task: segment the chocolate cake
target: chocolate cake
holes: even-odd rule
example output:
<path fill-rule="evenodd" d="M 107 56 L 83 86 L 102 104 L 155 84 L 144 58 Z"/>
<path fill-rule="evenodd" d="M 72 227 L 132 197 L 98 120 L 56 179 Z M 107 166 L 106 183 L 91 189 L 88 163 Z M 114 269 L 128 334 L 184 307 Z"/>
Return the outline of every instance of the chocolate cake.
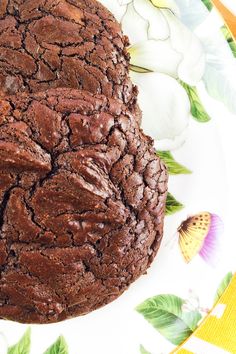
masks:
<path fill-rule="evenodd" d="M 167 189 L 167 170 L 155 153 L 151 139 L 144 135 L 132 113 L 118 101 L 104 96 L 71 89 L 52 89 L 41 93 L 22 94 L 6 97 L 0 101 L 0 265 L 1 269 L 0 290 L 0 317 L 25 323 L 50 323 L 85 314 L 106 304 L 118 297 L 132 282 L 145 272 L 152 261 L 159 247 L 163 231 L 163 222 Z M 24 13 L 19 5 L 22 18 L 32 26 L 32 18 L 28 19 L 30 13 L 35 19 L 35 11 Z M 32 4 L 36 1 L 23 1 Z M 13 11 L 10 5 L 8 12 Z M 87 5 L 92 2 L 85 0 Z M 39 9 L 38 17 L 42 16 Z"/>
<path fill-rule="evenodd" d="M 128 43 L 127 37 L 123 36 L 119 25 L 111 13 L 96 0 L 0 0 L 0 95 L 9 95 L 21 92 L 36 92 L 43 91 L 49 88 L 66 87 L 84 89 L 94 93 L 101 93 L 109 97 L 115 98 L 131 104 L 136 101 L 137 90 L 130 81 L 128 72 L 129 62 L 129 56 L 126 51 Z"/>

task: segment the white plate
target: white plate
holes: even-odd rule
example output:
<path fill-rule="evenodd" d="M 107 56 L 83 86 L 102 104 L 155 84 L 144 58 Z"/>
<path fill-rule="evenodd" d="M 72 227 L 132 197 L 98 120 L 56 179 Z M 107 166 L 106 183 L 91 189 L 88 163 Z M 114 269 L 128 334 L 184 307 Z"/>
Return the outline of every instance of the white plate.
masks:
<path fill-rule="evenodd" d="M 236 60 L 233 56 L 225 39 L 220 33 L 220 28 L 223 24 L 221 19 L 213 9 L 210 14 L 200 0 L 158 0 L 152 2 L 163 7 L 168 6 L 176 13 L 174 20 L 167 16 L 160 27 L 156 28 L 155 16 L 163 17 L 163 10 L 155 8 L 149 0 L 122 1 L 138 7 L 135 16 L 121 19 L 127 32 L 137 31 L 136 20 L 142 31 L 138 16 L 153 25 L 149 39 L 156 40 L 159 34 L 163 35 L 166 23 L 177 31 L 169 37 L 175 49 L 181 50 L 181 60 L 187 60 L 187 64 L 180 70 L 175 66 L 176 60 L 175 55 L 166 58 L 167 66 L 164 59 L 163 70 L 157 74 L 135 74 L 135 81 L 139 82 L 144 93 L 140 98 L 144 114 L 144 126 L 147 132 L 152 134 L 158 148 L 172 149 L 172 154 L 177 161 L 193 172 L 189 174 L 170 175 L 169 190 L 185 207 L 177 213 L 166 217 L 164 237 L 160 251 L 148 272 L 132 285 L 128 291 L 117 300 L 103 308 L 88 315 L 56 324 L 31 326 L 32 332 L 32 354 L 42 354 L 60 335 L 64 336 L 68 344 L 70 354 L 139 354 L 140 343 L 153 354 L 167 354 L 176 347 L 155 329 L 134 308 L 148 298 L 162 294 L 173 294 L 189 301 L 187 306 L 199 308 L 212 308 L 216 290 L 220 282 L 227 272 L 235 270 L 236 261 L 235 252 L 236 239 L 235 226 L 236 180 L 235 157 L 236 141 L 235 137 L 236 125 Z M 221 243 L 218 263 L 212 266 L 197 254 L 188 265 L 184 260 L 178 242 L 179 237 L 177 229 L 185 219 L 204 211 L 217 214 L 224 223 L 225 230 L 219 234 Z M 196 82 L 198 94 L 202 102 L 202 115 L 206 110 L 211 118 L 210 122 L 202 123 L 190 117 L 189 106 L 184 90 L 177 81 L 178 78 Z M 0 321 L 0 331 L 5 336 L 0 338 L 0 354 L 4 353 L 5 338 L 10 346 L 21 337 L 28 326 L 6 321 Z M 120 19 L 126 10 L 126 5 L 120 9 L 121 0 L 102 0 Z M 192 32 L 201 43 L 206 61 L 206 70 L 201 74 L 201 67 L 197 68 L 195 75 L 192 71 L 194 65 L 197 67 L 196 56 L 202 61 L 201 51 Z M 132 61 L 155 67 L 156 59 L 155 52 L 150 51 L 150 58 L 133 56 Z M 135 42 L 138 33 L 128 33 L 134 40 L 133 45 L 140 44 Z M 54 354 L 66 354 L 63 350 Z M 186 45 L 186 38 L 192 40 Z M 152 75 L 149 81 L 145 75 Z M 161 115 L 157 114 L 161 105 Z M 149 6 L 147 11 L 145 1 Z M 161 98 L 164 91 L 166 96 Z M 152 14 L 149 7 L 153 7 Z"/>

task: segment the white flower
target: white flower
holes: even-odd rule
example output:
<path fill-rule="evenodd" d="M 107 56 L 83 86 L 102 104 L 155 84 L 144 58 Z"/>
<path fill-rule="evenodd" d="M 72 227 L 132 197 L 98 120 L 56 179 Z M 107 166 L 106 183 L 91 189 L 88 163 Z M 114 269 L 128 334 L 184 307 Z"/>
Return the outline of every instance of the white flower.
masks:
<path fill-rule="evenodd" d="M 225 38 L 220 30 L 221 25 L 223 25 L 221 18 L 218 18 L 218 14 L 212 10 L 211 14 L 203 24 L 196 29 L 197 34 L 201 40 L 205 48 L 206 54 L 206 70 L 203 79 L 209 94 L 216 99 L 222 101 L 232 113 L 236 113 L 236 61 Z"/>
<path fill-rule="evenodd" d="M 180 18 L 183 23 L 192 31 L 200 24 L 206 19 L 209 14 L 209 12 L 207 8 L 203 3 L 201 0 L 175 0 L 179 8 L 180 12 Z"/>
<path fill-rule="evenodd" d="M 205 60 L 204 52 L 200 42 L 196 36 L 181 22 L 178 16 L 181 16 L 180 12 L 175 0 L 100 0 L 104 5 L 108 7 L 111 11 L 121 23 L 123 31 L 129 37 L 131 44 L 129 51 L 131 55 L 131 64 L 151 71 L 164 73 L 180 79 L 190 85 L 196 85 L 200 80 L 204 74 Z"/>
<path fill-rule="evenodd" d="M 170 44 L 170 39 L 166 39 L 168 40 L 162 41 L 151 40 L 139 42 L 137 45 L 133 45 L 129 50 L 132 60 L 132 65 L 139 67 L 144 67 L 151 71 L 154 71 L 164 73 L 176 77 L 176 73 L 178 69 L 179 64 L 182 59 L 182 56 L 174 50 Z M 163 53 L 160 56 L 159 53 Z"/>
<path fill-rule="evenodd" d="M 121 18 L 122 29 L 129 37 L 131 44 L 129 51 L 131 55 L 131 62 L 133 70 L 141 68 L 152 72 L 143 74 L 131 71 L 130 75 L 132 80 L 139 88 L 139 103 L 143 113 L 142 124 L 145 133 L 150 135 L 155 140 L 155 147 L 159 150 L 172 150 L 182 145 L 185 140 L 190 117 L 190 104 L 189 99 L 185 90 L 174 78 L 179 78 L 189 84 L 195 84 L 200 80 L 204 72 L 204 54 L 199 41 L 179 20 L 178 16 L 180 16 L 179 10 L 174 0 L 102 0 L 102 3 L 106 5 L 113 13 L 117 18 Z"/>
<path fill-rule="evenodd" d="M 182 54 L 182 59 L 180 62 L 177 73 L 180 79 L 188 84 L 193 86 L 197 84 L 203 76 L 205 68 L 205 54 L 202 46 L 200 42 L 196 36 L 183 25 L 181 21 L 169 11 L 165 9 L 164 13 L 169 25 L 170 31 L 170 37 L 172 45 L 176 52 Z"/>
<path fill-rule="evenodd" d="M 181 12 L 181 19 L 196 35 L 200 40 L 204 48 L 206 55 L 206 67 L 203 79 L 207 90 L 210 95 L 216 99 L 224 103 L 232 113 L 236 113 L 236 82 L 235 78 L 236 68 L 236 61 L 225 38 L 222 33 L 221 28 L 224 24 L 223 20 L 216 10 L 212 9 L 210 13 L 200 0 L 176 0 Z M 234 6 L 235 10 L 236 12 L 236 6 Z"/>
<path fill-rule="evenodd" d="M 122 27 L 127 35 L 129 36 L 128 30 L 131 29 L 132 32 L 132 27 L 127 28 L 124 24 L 128 22 L 133 25 L 133 12 L 136 12 L 136 16 L 140 17 L 143 21 L 144 26 L 140 26 L 137 35 L 145 35 L 147 40 L 149 39 L 162 40 L 166 40 L 169 36 L 169 31 L 168 24 L 165 19 L 163 15 L 161 10 L 154 6 L 151 1 L 147 0 L 134 0 L 128 5 L 128 9 L 121 22 Z M 130 11 L 129 12 L 129 8 L 134 10 Z M 134 43 L 131 41 L 132 45 Z"/>
<path fill-rule="evenodd" d="M 127 7 L 126 11 L 123 17 L 122 18 L 122 29 L 126 35 L 128 35 L 130 42 L 134 44 L 134 43 L 145 40 L 147 39 L 148 23 L 146 20 L 137 13 L 133 5 L 133 3 L 130 3 Z"/>
<path fill-rule="evenodd" d="M 200 42 L 197 38 L 186 26 L 182 24 L 178 17 L 179 11 L 175 1 L 141 0 L 133 0 L 127 6 L 127 10 L 121 21 L 122 27 L 125 33 L 129 36 L 131 43 L 129 51 L 131 55 L 131 64 L 151 71 L 162 72 L 180 79 L 190 85 L 196 85 L 200 80 L 204 74 L 205 62 L 204 52 Z"/>
<path fill-rule="evenodd" d="M 185 140 L 190 117 L 190 103 L 186 92 L 180 84 L 174 79 L 164 74 L 158 73 L 147 73 L 143 74 L 131 72 L 131 77 L 133 81 L 139 87 L 139 96 L 138 98 L 141 109 L 143 113 L 142 123 L 142 127 L 145 133 L 150 135 L 155 140 L 155 147 L 159 150 L 171 150 L 180 146 Z"/>

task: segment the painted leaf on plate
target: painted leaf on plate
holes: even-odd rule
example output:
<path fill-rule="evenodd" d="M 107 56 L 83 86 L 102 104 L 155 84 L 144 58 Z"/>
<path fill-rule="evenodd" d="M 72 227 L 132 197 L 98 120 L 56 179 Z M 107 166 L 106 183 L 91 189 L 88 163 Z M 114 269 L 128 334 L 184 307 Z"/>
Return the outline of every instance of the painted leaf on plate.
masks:
<path fill-rule="evenodd" d="M 57 340 L 52 346 L 48 348 L 44 354 L 67 354 L 69 353 L 67 344 L 63 336 L 60 336 Z"/>
<path fill-rule="evenodd" d="M 25 333 L 18 343 L 8 348 L 8 354 L 30 354 L 31 340 L 31 332 L 30 327 Z"/>
<path fill-rule="evenodd" d="M 168 193 L 166 203 L 166 215 L 171 215 L 183 209 L 184 207 L 184 205 L 177 201 L 174 196 L 170 193 Z"/>
<path fill-rule="evenodd" d="M 192 311 L 184 311 L 183 308 L 185 301 L 179 297 L 174 295 L 170 295 L 159 295 L 152 298 L 148 299 L 138 306 L 136 309 L 156 330 L 168 340 L 175 345 L 179 345 L 189 337 L 197 327 L 197 325 L 201 318 L 202 317 L 199 311 L 196 310 Z"/>
<path fill-rule="evenodd" d="M 150 352 L 145 349 L 143 345 L 140 345 L 140 354 L 152 354 Z"/>
<path fill-rule="evenodd" d="M 230 48 L 235 58 L 236 58 L 236 43 L 233 39 L 232 41 L 228 41 Z"/>
<path fill-rule="evenodd" d="M 169 151 L 158 151 L 157 153 L 162 160 L 163 160 L 165 164 L 168 169 L 169 174 L 173 175 L 182 174 L 191 174 L 192 172 L 187 168 L 176 161 L 173 156 Z"/>
<path fill-rule="evenodd" d="M 225 25 L 221 27 L 221 30 L 224 36 L 227 41 L 232 52 L 235 58 L 236 56 L 236 43 L 234 39 L 227 26 Z"/>
<path fill-rule="evenodd" d="M 217 290 L 215 297 L 215 304 L 218 301 L 223 294 L 226 289 L 230 283 L 233 277 L 233 273 L 231 272 L 227 273 L 226 275 L 221 282 Z"/>
<path fill-rule="evenodd" d="M 211 11 L 213 7 L 212 1 L 210 0 L 202 0 L 203 4 L 206 6 L 209 11 Z"/>
<path fill-rule="evenodd" d="M 189 217 L 184 221 L 183 221 L 178 229 L 179 239 L 179 246 L 183 257 L 187 264 L 198 254 L 208 263 L 214 266 L 217 261 L 220 248 L 220 238 L 223 233 L 223 223 L 218 215 L 207 212 L 202 212 L 200 213 Z"/>
<path fill-rule="evenodd" d="M 191 105 L 191 113 L 194 119 L 199 122 L 201 123 L 205 123 L 210 121 L 211 118 L 210 117 L 206 111 L 198 95 L 197 90 L 196 88 L 188 85 L 182 82 L 181 83 L 182 85 L 185 89 L 189 97 Z"/>

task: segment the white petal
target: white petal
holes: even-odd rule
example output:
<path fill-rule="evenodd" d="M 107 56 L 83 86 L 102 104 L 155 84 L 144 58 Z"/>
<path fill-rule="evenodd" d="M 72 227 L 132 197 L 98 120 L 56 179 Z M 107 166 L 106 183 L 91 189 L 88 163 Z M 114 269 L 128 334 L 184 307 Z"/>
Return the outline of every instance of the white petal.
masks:
<path fill-rule="evenodd" d="M 231 112 L 236 113 L 236 82 L 235 78 L 236 68 L 236 60 L 233 55 L 226 40 L 220 30 L 221 23 L 215 13 L 212 13 L 204 23 L 198 28 L 196 32 L 200 39 L 205 49 L 206 55 L 206 70 L 203 78 L 208 92 L 211 96 L 225 104 Z"/>
<path fill-rule="evenodd" d="M 168 22 L 170 30 L 170 35 L 172 46 L 175 50 L 183 55 L 183 59 L 180 64 L 178 70 L 178 74 L 179 78 L 188 84 L 193 86 L 197 84 L 201 79 L 204 73 L 205 65 L 205 56 L 203 48 L 199 39 L 186 26 L 182 24 L 180 20 L 168 10 L 162 10 L 163 13 Z"/>
<path fill-rule="evenodd" d="M 225 68 L 230 64 L 230 66 L 234 58 L 232 53 L 229 47 L 228 43 L 221 32 L 220 32 L 218 28 L 214 28 L 214 30 L 205 31 L 200 33 L 198 31 L 198 35 L 201 41 L 206 53 L 206 60 L 207 64 L 212 65 L 221 70 Z"/>
<path fill-rule="evenodd" d="M 187 53 L 185 51 L 184 59 L 180 64 L 178 70 L 178 75 L 181 80 L 192 86 L 194 86 L 201 80 L 203 76 L 205 71 L 206 61 L 205 53 L 204 52 L 202 46 L 199 46 L 200 42 L 199 41 L 191 40 L 189 44 L 189 49 Z M 195 52 L 195 57 L 194 55 Z"/>
<path fill-rule="evenodd" d="M 191 30 L 193 30 L 204 21 L 209 14 L 209 12 L 205 5 L 204 5 L 202 1 L 196 0 L 176 0 L 176 2 L 180 10 L 181 17 L 180 15 L 180 17 L 182 22 Z"/>
<path fill-rule="evenodd" d="M 120 3 L 121 0 L 99 0 L 99 2 L 103 4 L 105 7 L 109 9 L 111 13 L 115 16 L 116 19 L 120 22 L 126 11 L 126 4 L 127 3 L 131 1 L 133 0 L 129 0 L 124 3 Z M 121 6 L 124 5 L 125 5 L 125 6 Z"/>
<path fill-rule="evenodd" d="M 172 151 L 177 149 L 181 147 L 185 142 L 187 138 L 188 134 L 188 130 L 186 127 L 186 129 L 182 131 L 179 135 L 171 139 L 154 140 L 154 146 L 156 150 L 161 151 Z"/>
<path fill-rule="evenodd" d="M 127 10 L 125 14 L 122 19 L 121 25 L 122 25 L 123 32 L 128 36 L 131 44 L 141 41 L 145 40 L 147 39 L 148 25 L 148 21 L 144 20 L 136 11 L 134 8 L 133 3 L 132 3 L 128 5 Z"/>
<path fill-rule="evenodd" d="M 178 66 L 183 57 L 171 47 L 170 39 L 168 39 L 164 41 L 156 40 L 149 40 L 137 43 L 129 48 L 129 52 L 131 56 L 131 64 L 137 66 L 147 69 L 151 71 L 155 71 L 163 73 L 168 74 L 174 77 L 177 77 Z"/>
<path fill-rule="evenodd" d="M 212 35 L 215 31 L 220 29 L 224 24 L 224 22 L 222 16 L 214 9 L 211 10 L 211 11 L 202 23 L 195 29 L 194 33 L 199 37 L 206 35 Z"/>
<path fill-rule="evenodd" d="M 168 24 L 164 17 L 159 9 L 152 5 L 151 1 L 143 0 L 133 0 L 133 4 L 135 9 L 140 16 L 149 23 L 148 32 L 148 38 L 151 39 L 167 39 L 169 36 L 169 31 Z"/>
<path fill-rule="evenodd" d="M 180 11 L 176 1 L 174 0 L 151 0 L 152 4 L 156 7 L 161 8 L 167 8 L 171 10 L 174 14 L 180 17 Z"/>
<path fill-rule="evenodd" d="M 141 109 L 143 113 L 142 123 L 142 127 L 145 133 L 151 136 L 155 141 L 155 145 L 160 149 L 164 148 L 169 149 L 175 148 L 183 143 L 184 137 L 189 123 L 190 113 L 190 102 L 185 90 L 183 88 L 176 80 L 166 75 L 159 73 L 152 73 L 142 74 L 131 72 L 131 77 L 133 81 L 139 87 L 139 96 L 138 98 Z"/>
<path fill-rule="evenodd" d="M 204 76 L 204 80 L 208 93 L 213 97 L 218 100 L 223 102 L 232 113 L 236 114 L 236 78 L 235 80 L 236 75 L 231 74 L 236 72 L 236 59 L 233 65 L 227 68 L 220 70 L 216 67 L 209 65 L 207 65 L 206 72 Z"/>
<path fill-rule="evenodd" d="M 117 0 L 120 5 L 126 5 L 132 2 L 132 0 Z M 113 1 L 115 0 L 111 0 L 109 1 Z"/>

